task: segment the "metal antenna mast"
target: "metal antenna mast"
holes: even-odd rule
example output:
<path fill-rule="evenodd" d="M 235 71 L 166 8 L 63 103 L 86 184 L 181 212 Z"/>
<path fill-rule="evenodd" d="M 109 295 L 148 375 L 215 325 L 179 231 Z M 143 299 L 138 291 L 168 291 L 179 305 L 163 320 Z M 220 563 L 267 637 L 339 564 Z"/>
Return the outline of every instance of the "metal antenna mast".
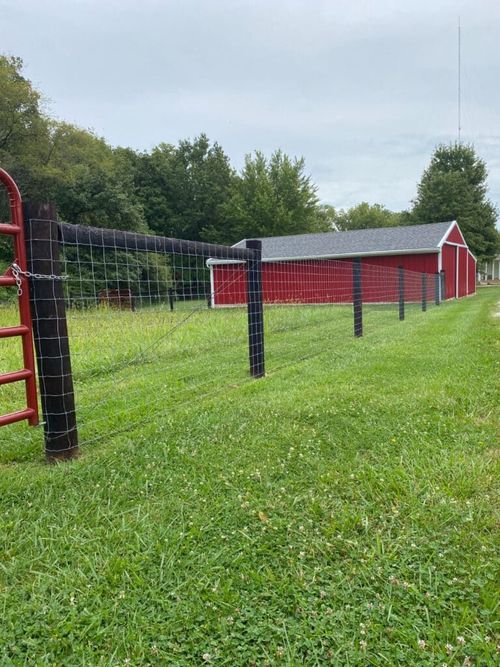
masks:
<path fill-rule="evenodd" d="M 460 17 L 459 15 L 458 24 L 458 142 L 461 143 L 461 28 Z"/>

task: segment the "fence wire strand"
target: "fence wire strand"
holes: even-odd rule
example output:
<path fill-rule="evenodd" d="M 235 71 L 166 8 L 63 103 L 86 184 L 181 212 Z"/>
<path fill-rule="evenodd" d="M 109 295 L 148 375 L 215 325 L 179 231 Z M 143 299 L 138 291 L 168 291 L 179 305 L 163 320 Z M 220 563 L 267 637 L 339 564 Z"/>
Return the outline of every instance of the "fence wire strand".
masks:
<path fill-rule="evenodd" d="M 64 371 L 64 328 L 59 320 L 49 322 L 59 345 L 50 359 L 52 372 L 40 379 L 40 389 L 48 397 L 60 397 L 62 410 L 49 416 L 63 418 L 64 429 L 51 434 L 56 437 L 72 429 L 70 416 L 65 407 L 65 398 L 70 404 L 73 394 L 69 380 L 73 381 L 80 446 L 156 421 L 179 408 L 196 402 L 201 410 L 205 399 L 218 396 L 251 380 L 252 349 L 249 342 L 247 306 L 250 300 L 261 296 L 249 292 L 248 270 L 253 259 L 234 259 L 234 250 L 227 247 L 227 257 L 210 258 L 207 245 L 188 243 L 179 250 L 160 241 L 149 241 L 145 250 L 142 235 L 129 234 L 124 248 L 121 231 L 93 230 L 92 235 L 61 241 L 59 259 L 51 255 L 43 258 L 60 274 L 69 276 L 62 285 L 71 355 L 72 379 Z M 436 289 L 443 289 L 433 275 L 373 263 L 366 258 L 359 263 L 359 285 L 362 309 L 353 313 L 353 299 L 356 290 L 355 259 L 271 261 L 262 263 L 263 328 L 253 334 L 263 336 L 267 375 L 320 355 L 338 356 L 342 341 L 349 341 L 358 325 L 364 336 L 398 323 L 403 299 L 404 318 L 431 308 L 440 301 Z M 10 368 L 15 355 L 15 340 L 1 347 L 0 372 Z M 40 302 L 35 300 L 32 312 L 40 327 L 44 319 Z M 22 402 L 20 387 L 10 387 L 9 402 Z M 14 315 L 15 303 L 2 307 L 2 320 Z M 57 301 L 56 284 L 53 280 L 45 299 Z M 28 439 L 41 438 L 40 430 L 28 433 Z M 18 425 L 11 430 L 17 434 L 27 429 Z M 30 239 L 31 251 L 40 239 L 36 237 Z"/>

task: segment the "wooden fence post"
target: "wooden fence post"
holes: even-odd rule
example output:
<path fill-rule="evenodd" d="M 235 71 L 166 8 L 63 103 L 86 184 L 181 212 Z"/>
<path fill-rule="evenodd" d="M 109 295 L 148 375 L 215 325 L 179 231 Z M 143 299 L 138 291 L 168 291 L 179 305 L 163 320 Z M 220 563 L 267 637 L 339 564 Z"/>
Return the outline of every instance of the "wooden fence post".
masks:
<path fill-rule="evenodd" d="M 30 299 L 42 410 L 44 425 L 46 458 L 50 463 L 75 458 L 79 453 L 72 373 L 63 285 L 61 274 L 59 251 L 59 231 L 55 206 L 51 204 L 27 203 L 24 208 L 26 246 L 28 271 L 36 275 L 29 278 L 30 292 Z"/>

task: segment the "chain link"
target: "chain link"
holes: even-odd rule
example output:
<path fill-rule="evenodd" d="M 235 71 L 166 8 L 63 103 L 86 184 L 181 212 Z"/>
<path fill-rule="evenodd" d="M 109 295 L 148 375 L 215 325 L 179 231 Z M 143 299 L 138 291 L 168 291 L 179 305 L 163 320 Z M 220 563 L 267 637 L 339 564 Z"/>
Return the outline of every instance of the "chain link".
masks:
<path fill-rule="evenodd" d="M 23 294 L 22 283 L 22 276 L 28 279 L 43 280 L 58 280 L 62 281 L 67 280 L 69 276 L 65 275 L 47 274 L 33 273 L 29 271 L 23 271 L 17 263 L 12 263 L 10 267 L 17 286 L 17 293 L 19 297 Z"/>

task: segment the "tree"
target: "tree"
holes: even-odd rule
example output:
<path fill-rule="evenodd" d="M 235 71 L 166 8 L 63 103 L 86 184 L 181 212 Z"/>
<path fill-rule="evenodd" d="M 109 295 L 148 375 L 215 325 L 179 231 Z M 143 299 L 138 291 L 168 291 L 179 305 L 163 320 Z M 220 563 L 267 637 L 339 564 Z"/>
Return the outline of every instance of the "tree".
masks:
<path fill-rule="evenodd" d="M 330 204 L 325 203 L 317 205 L 317 209 L 318 225 L 321 231 L 338 231 L 336 224 L 337 210 Z"/>
<path fill-rule="evenodd" d="M 241 173 L 235 181 L 231 196 L 223 207 L 226 223 L 217 240 L 221 242 L 233 243 L 243 238 L 287 235 L 332 230 L 327 217 L 319 208 L 316 188 L 304 171 L 304 162 L 303 158 L 292 160 L 278 149 L 268 161 L 261 152 L 246 156 L 245 165 Z"/>
<path fill-rule="evenodd" d="M 34 89 L 29 81 L 22 76 L 23 61 L 18 57 L 0 55 L 0 89 L 2 93 L 0 97 L 0 156 L 3 160 L 6 155 L 28 150 L 28 148 L 33 148 L 40 136 L 46 132 L 46 120 L 40 112 L 41 94 Z"/>
<path fill-rule="evenodd" d="M 477 156 L 472 145 L 457 143 L 437 146 L 431 160 L 430 164 L 424 172 L 417 189 L 417 197 L 412 203 L 411 218 L 413 223 L 426 223 L 456 220 L 460 227 L 471 250 L 479 260 L 491 259 L 499 249 L 499 235 L 496 229 L 497 211 L 493 205 L 487 198 L 487 168 L 485 162 Z"/>
<path fill-rule="evenodd" d="M 160 234 L 196 240 L 209 240 L 218 235 L 225 223 L 222 206 L 230 194 L 234 173 L 228 158 L 218 143 L 211 144 L 206 135 L 202 134 L 192 141 L 186 140 L 180 141 L 178 146 L 162 143 L 149 154 L 142 154 L 135 168 L 135 180 L 137 193 L 145 212 L 145 219 L 150 228 Z"/>
<path fill-rule="evenodd" d="M 19 180 L 20 171 L 19 167 L 23 164 L 25 173 L 39 162 L 49 136 L 48 121 L 42 114 L 40 108 L 41 95 L 22 74 L 23 63 L 20 58 L 0 55 L 0 164 L 15 178 L 24 195 L 24 183 Z M 3 197 L 0 208 L 0 218 L 5 219 L 7 215 L 6 198 Z"/>
<path fill-rule="evenodd" d="M 53 120 L 43 114 L 40 107 L 41 95 L 22 74 L 23 60 L 13 57 L 0 56 L 0 162 L 14 177 L 25 200 L 53 201 L 57 206 L 61 218 L 70 222 L 141 231 L 146 231 L 142 207 L 134 195 L 131 173 L 122 167 L 123 163 L 108 144 L 101 138 L 89 131 L 70 124 Z M 4 201 L 0 213 L 3 217 L 7 214 Z"/>
<path fill-rule="evenodd" d="M 163 142 L 150 152 L 140 153 L 128 148 L 112 148 L 104 139 L 85 129 L 53 119 L 42 111 L 41 95 L 23 75 L 22 60 L 0 55 L 0 163 L 13 175 L 25 199 L 55 202 L 61 218 L 68 222 L 146 232 L 151 231 L 167 236 L 231 244 L 245 237 L 330 231 L 335 212 L 332 206 L 319 205 L 315 186 L 305 172 L 304 159 L 292 159 L 277 150 L 268 160 L 259 152 L 247 157 L 242 173 L 236 174 L 221 146 L 201 134 L 193 140 L 182 140 L 176 146 Z M 0 258 L 9 259 L 11 254 L 4 241 L 0 238 Z M 0 199 L 0 218 L 6 211 L 5 201 Z"/>
<path fill-rule="evenodd" d="M 346 210 L 341 210 L 336 213 L 333 220 L 333 224 L 338 231 L 344 231 L 371 228 L 396 226 L 401 224 L 401 214 L 391 211 L 382 205 L 378 204 L 371 205 L 365 201 Z"/>
<path fill-rule="evenodd" d="M 15 171 L 26 198 L 55 201 L 60 217 L 68 222 L 136 231 L 147 231 L 141 204 L 134 193 L 132 175 L 109 145 L 101 138 L 88 131 L 66 123 L 49 121 L 49 140 L 42 159 L 35 165 L 19 164 Z"/>

